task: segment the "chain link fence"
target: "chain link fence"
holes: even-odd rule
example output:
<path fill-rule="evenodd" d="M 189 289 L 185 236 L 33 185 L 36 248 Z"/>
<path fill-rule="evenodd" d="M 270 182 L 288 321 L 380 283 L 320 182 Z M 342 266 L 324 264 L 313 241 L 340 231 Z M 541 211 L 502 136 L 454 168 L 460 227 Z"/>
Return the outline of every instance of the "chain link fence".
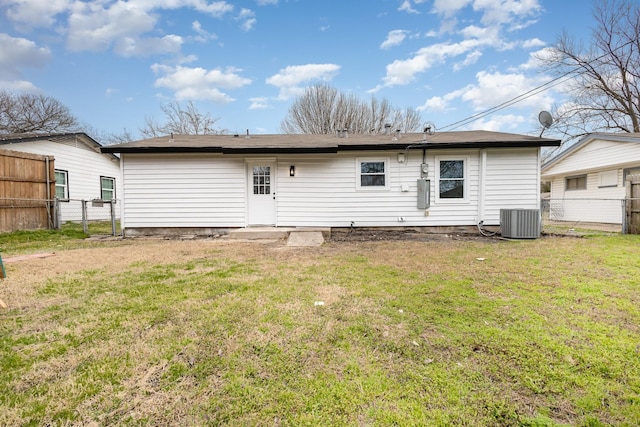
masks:
<path fill-rule="evenodd" d="M 541 199 L 541 214 L 543 231 L 548 233 L 573 231 L 578 229 L 585 230 L 616 232 L 625 233 L 627 221 L 627 199 L 613 199 L 578 198 L 574 199 Z"/>
<path fill-rule="evenodd" d="M 109 234 L 115 236 L 119 234 L 119 208 L 117 200 L 106 201 L 97 199 L 91 200 L 70 199 L 66 200 L 57 200 L 56 207 L 57 223 L 59 229 L 63 224 L 74 223 L 78 223 L 82 224 L 84 232 L 89 235 L 102 234 Z"/>
<path fill-rule="evenodd" d="M 81 226 L 85 234 L 92 235 L 109 235 L 116 236 L 121 234 L 119 219 L 119 205 L 117 200 L 108 201 L 102 200 L 85 200 L 75 199 L 61 200 L 6 198 L 0 198 L 0 219 L 2 223 L 0 228 L 2 232 L 8 232 L 21 230 L 44 229 L 60 229 L 66 226 Z"/>

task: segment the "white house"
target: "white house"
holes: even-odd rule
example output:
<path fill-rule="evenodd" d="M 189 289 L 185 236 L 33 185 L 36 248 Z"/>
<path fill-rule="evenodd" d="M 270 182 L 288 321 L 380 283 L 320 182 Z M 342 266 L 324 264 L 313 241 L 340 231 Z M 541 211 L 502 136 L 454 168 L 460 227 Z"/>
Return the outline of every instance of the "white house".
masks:
<path fill-rule="evenodd" d="M 584 137 L 572 146 L 544 163 L 542 167 L 542 180 L 551 182 L 550 207 L 550 218 L 554 220 L 622 224 L 623 220 L 623 200 L 626 194 L 625 182 L 628 175 L 640 173 L 640 133 L 593 133 Z"/>
<path fill-rule="evenodd" d="M 106 200 L 119 199 L 122 191 L 120 165 L 120 160 L 116 155 L 100 152 L 101 145 L 85 133 L 79 133 L 19 134 L 8 134 L 0 135 L 0 147 L 11 150 L 28 153 L 53 156 L 55 164 L 56 196 L 60 202 L 61 216 L 62 221 L 77 221 L 82 219 L 81 199 L 89 201 L 97 199 Z M 109 207 L 105 208 L 93 207 L 88 203 L 89 219 L 109 219 Z M 119 215 L 119 208 L 115 211 Z"/>
<path fill-rule="evenodd" d="M 540 151 L 542 146 L 558 146 L 561 141 L 521 135 L 481 131 L 437 133 L 352 135 L 345 132 L 337 135 L 174 135 L 103 147 L 103 153 L 120 153 L 123 178 L 122 227 L 125 235 L 174 231 L 206 232 L 213 229 L 226 229 L 262 225 L 282 227 L 461 227 L 483 225 L 499 225 L 501 208 L 540 209 Z"/>

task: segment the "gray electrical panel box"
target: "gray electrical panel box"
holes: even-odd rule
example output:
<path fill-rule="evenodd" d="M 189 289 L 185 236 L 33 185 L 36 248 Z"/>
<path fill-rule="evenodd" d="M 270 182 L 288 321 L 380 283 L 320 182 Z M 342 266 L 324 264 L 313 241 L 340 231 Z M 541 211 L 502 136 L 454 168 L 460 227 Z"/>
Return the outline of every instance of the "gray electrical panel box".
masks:
<path fill-rule="evenodd" d="M 417 180 L 417 209 L 424 209 L 429 208 L 430 204 L 430 180 L 425 179 L 421 178 Z"/>

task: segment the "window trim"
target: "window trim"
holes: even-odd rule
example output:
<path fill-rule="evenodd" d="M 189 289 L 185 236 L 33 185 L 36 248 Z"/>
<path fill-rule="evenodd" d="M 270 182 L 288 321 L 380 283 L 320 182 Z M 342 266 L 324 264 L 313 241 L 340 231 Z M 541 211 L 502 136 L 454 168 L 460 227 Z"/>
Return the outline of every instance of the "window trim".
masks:
<path fill-rule="evenodd" d="M 356 158 L 355 162 L 356 176 L 356 189 L 364 191 L 371 191 L 388 190 L 390 187 L 390 173 L 389 168 L 390 162 L 388 157 L 362 157 L 360 158 Z M 364 163 L 384 163 L 384 170 L 385 186 L 362 186 L 361 183 L 361 164 Z"/>
<path fill-rule="evenodd" d="M 103 198 L 103 190 L 104 192 L 103 183 L 103 179 L 109 179 L 111 180 L 113 184 L 113 188 L 111 189 L 112 193 L 112 199 L 109 200 L 116 200 L 116 178 L 114 177 L 104 176 L 100 176 L 100 196 L 101 200 L 108 200 Z"/>
<path fill-rule="evenodd" d="M 54 169 L 55 187 L 55 197 L 59 200 L 57 201 L 65 202 L 69 202 L 70 199 L 69 194 L 70 194 L 69 187 L 69 174 L 68 170 L 56 169 Z M 57 190 L 59 186 L 58 181 L 56 175 L 57 173 L 61 173 L 64 174 L 65 178 L 65 185 L 63 186 L 64 190 L 65 196 L 64 198 L 58 198 L 57 195 Z"/>
<path fill-rule="evenodd" d="M 469 165 L 469 156 L 435 156 L 435 196 L 434 200 L 436 203 L 447 204 L 462 204 L 469 203 L 469 179 L 470 179 L 468 171 Z M 443 161 L 463 161 L 463 198 L 440 198 L 440 183 L 441 179 L 440 174 L 440 163 Z"/>
<path fill-rule="evenodd" d="M 583 191 L 587 189 L 587 174 L 579 174 L 581 175 L 577 175 L 569 176 L 565 177 L 565 191 Z M 568 184 L 570 179 L 571 180 L 576 179 L 581 179 L 584 178 L 584 187 L 576 188 L 569 188 Z"/>

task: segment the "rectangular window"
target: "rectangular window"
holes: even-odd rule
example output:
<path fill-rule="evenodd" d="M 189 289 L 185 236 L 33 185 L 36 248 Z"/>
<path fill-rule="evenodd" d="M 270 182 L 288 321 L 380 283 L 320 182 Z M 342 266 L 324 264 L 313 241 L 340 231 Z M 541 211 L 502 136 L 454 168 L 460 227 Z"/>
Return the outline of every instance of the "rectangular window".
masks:
<path fill-rule="evenodd" d="M 606 187 L 616 187 L 618 182 L 618 170 L 613 170 L 609 171 L 599 172 L 599 188 Z"/>
<path fill-rule="evenodd" d="M 388 161 L 383 159 L 357 159 L 358 188 L 363 189 L 373 189 L 388 188 Z"/>
<path fill-rule="evenodd" d="M 570 190 L 585 190 L 587 187 L 587 175 L 581 175 L 579 176 L 567 177 L 565 183 L 565 189 L 569 191 Z"/>
<path fill-rule="evenodd" d="M 455 160 L 443 159 L 438 161 L 438 177 L 439 181 L 438 198 L 441 199 L 463 199 L 466 197 L 465 190 L 465 161 L 456 159 Z"/>
<path fill-rule="evenodd" d="M 115 200 L 115 178 L 107 177 L 101 177 L 101 199 L 106 201 Z"/>
<path fill-rule="evenodd" d="M 63 170 L 55 170 L 55 197 L 60 200 L 69 200 L 68 176 L 68 172 Z"/>
<path fill-rule="evenodd" d="M 270 166 L 254 166 L 253 169 L 253 194 L 271 194 L 270 189 L 271 185 Z"/>

